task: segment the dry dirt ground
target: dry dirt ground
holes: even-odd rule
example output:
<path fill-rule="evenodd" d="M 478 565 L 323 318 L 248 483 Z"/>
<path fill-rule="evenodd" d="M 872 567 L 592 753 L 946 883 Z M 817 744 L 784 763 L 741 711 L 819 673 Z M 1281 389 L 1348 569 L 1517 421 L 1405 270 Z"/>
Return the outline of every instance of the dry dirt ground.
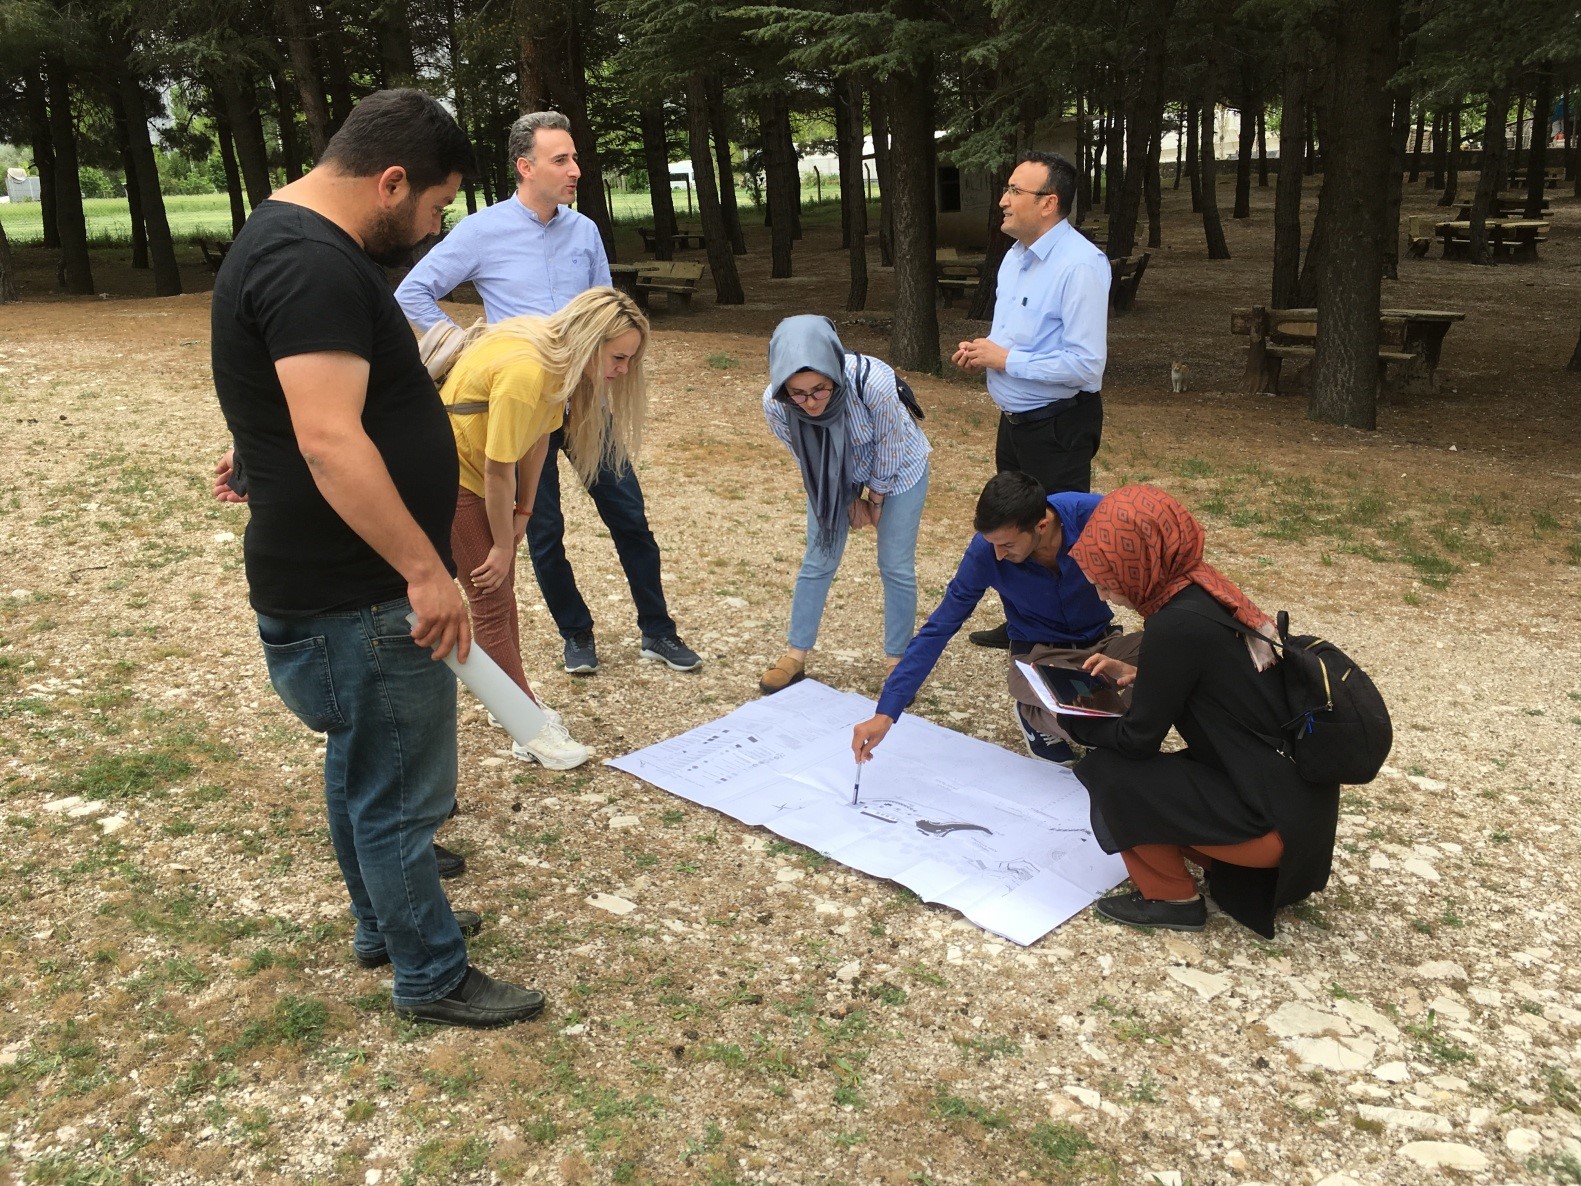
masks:
<path fill-rule="evenodd" d="M 108 300 L 31 299 L 0 311 L 0 853 L 0 1183 L 766 1182 L 1426 1183 L 1581 1182 L 1580 807 L 1581 376 L 1565 374 L 1581 298 L 1581 206 L 1561 198 L 1541 263 L 1494 268 L 1408 259 L 1387 303 L 1468 311 L 1445 345 L 1442 392 L 1391 403 L 1373 435 L 1312 425 L 1300 400 L 1243 396 L 1227 309 L 1262 297 L 1268 278 L 1269 205 L 1262 191 L 1252 221 L 1228 226 L 1234 261 L 1210 264 L 1176 194 L 1136 312 L 1113 323 L 1100 489 L 1143 477 L 1175 491 L 1205 519 L 1212 558 L 1261 602 L 1342 643 L 1374 673 L 1395 711 L 1397 746 L 1384 776 L 1346 794 L 1331 887 L 1283 917 L 1271 944 L 1217 916 L 1201 936 L 1161 938 L 1077 917 L 1029 949 L 1016 948 L 909 894 L 594 764 L 563 775 L 513 763 L 470 701 L 461 719 L 463 813 L 443 834 L 471 863 L 452 900 L 485 913 L 478 964 L 550 994 L 542 1021 L 488 1034 L 416 1028 L 394 1019 L 381 974 L 359 970 L 321 815 L 318 741 L 287 714 L 269 689 L 246 605 L 239 541 L 246 513 L 208 500 L 206 470 L 226 442 L 209 383 L 207 295 L 141 300 L 146 278 L 101 262 Z M 688 676 L 639 662 L 629 597 L 589 501 L 567 491 L 574 562 L 598 618 L 604 669 L 589 679 L 560 673 L 558 639 L 528 580 L 523 613 L 527 669 L 576 734 L 607 758 L 710 720 L 742 702 L 779 649 L 802 532 L 798 481 L 758 413 L 768 328 L 787 311 L 828 310 L 853 346 L 882 353 L 887 274 L 876 275 L 872 313 L 844 315 L 842 259 L 824 230 L 800 247 L 796 280 L 768 282 L 760 231 L 744 263 L 750 306 L 655 315 L 652 435 L 641 466 L 675 617 L 706 665 Z M 915 376 L 936 465 L 918 556 L 925 604 L 938 596 L 966 540 L 972 500 L 991 469 L 992 412 L 977 378 Z M 810 670 L 833 686 L 876 695 L 881 661 L 879 587 L 869 537 L 852 544 Z M 1013 747 L 999 655 L 953 644 L 916 706 L 929 719 Z M 1192 392 L 1168 395 L 1170 361 L 1191 364 Z M 589 903 L 599 893 L 636 903 L 618 918 Z M 946 341 L 977 329 L 948 314 Z"/>

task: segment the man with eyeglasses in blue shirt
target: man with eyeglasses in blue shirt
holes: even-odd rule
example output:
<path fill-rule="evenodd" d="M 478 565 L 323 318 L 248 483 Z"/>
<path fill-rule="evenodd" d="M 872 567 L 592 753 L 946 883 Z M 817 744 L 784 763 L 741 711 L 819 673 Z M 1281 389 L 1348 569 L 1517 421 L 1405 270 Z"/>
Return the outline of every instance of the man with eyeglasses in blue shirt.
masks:
<path fill-rule="evenodd" d="M 1107 355 L 1107 314 L 1111 270 L 1106 255 L 1066 220 L 1077 190 L 1075 166 L 1058 153 L 1030 151 L 1012 173 L 1000 200 L 1003 232 L 1015 240 L 998 270 L 995 312 L 989 336 L 961 342 L 951 360 L 962 369 L 985 371 L 988 393 L 1000 410 L 995 457 L 998 472 L 1023 471 L 1038 479 L 1047 494 L 1091 491 L 1091 462 L 1100 444 L 1102 428 L 1101 386 Z M 1008 627 L 1003 625 L 968 635 L 976 645 L 1009 648 Z"/>

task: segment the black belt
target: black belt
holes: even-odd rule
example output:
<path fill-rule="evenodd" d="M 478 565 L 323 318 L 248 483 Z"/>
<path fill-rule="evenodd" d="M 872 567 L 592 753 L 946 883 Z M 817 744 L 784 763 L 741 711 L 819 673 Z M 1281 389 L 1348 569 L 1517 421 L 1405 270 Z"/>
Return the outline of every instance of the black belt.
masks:
<path fill-rule="evenodd" d="M 1002 411 L 1002 415 L 1008 423 L 1014 426 L 1036 423 L 1050 419 L 1062 414 L 1082 399 L 1097 396 L 1098 392 L 1082 391 L 1071 397 L 1056 401 L 1028 411 L 1020 412 Z"/>

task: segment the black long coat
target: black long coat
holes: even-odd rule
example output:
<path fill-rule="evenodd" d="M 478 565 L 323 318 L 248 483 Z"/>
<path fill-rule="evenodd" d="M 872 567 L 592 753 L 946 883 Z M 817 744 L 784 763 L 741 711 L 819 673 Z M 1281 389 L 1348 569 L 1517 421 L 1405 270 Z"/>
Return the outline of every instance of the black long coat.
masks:
<path fill-rule="evenodd" d="M 1277 667 L 1257 673 L 1242 636 L 1230 628 L 1231 615 L 1203 589 L 1192 584 L 1147 619 L 1129 711 L 1121 718 L 1097 720 L 1064 717 L 1072 736 L 1092 749 L 1074 770 L 1091 796 L 1093 829 L 1101 847 L 1112 854 L 1142 844 L 1230 844 L 1253 839 L 1277 828 L 1285 847 L 1277 869 L 1252 869 L 1215 862 L 1208 875 L 1210 892 L 1225 912 L 1264 936 L 1272 939 L 1274 911 L 1324 888 L 1329 877 L 1337 821 L 1339 786 L 1318 786 L 1301 779 L 1292 763 L 1256 733 L 1275 736 L 1290 713 Z M 1186 751 L 1160 754 L 1159 748 L 1172 724 L 1186 743 Z"/>

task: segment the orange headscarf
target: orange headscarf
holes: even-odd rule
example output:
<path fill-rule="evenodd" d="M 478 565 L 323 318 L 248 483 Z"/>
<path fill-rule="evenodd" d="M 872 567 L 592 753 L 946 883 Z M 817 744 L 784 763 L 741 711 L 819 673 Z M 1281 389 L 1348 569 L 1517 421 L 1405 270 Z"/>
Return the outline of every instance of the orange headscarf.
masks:
<path fill-rule="evenodd" d="M 1233 614 L 1239 622 L 1270 640 L 1278 640 L 1272 620 L 1235 584 L 1203 560 L 1203 530 L 1191 514 L 1169 494 L 1151 485 L 1131 485 L 1113 491 L 1098 504 L 1069 553 L 1094 585 L 1120 593 L 1146 619 L 1189 585 L 1196 583 Z M 1257 669 L 1264 670 L 1276 660 L 1269 642 L 1249 638 L 1247 642 Z"/>

